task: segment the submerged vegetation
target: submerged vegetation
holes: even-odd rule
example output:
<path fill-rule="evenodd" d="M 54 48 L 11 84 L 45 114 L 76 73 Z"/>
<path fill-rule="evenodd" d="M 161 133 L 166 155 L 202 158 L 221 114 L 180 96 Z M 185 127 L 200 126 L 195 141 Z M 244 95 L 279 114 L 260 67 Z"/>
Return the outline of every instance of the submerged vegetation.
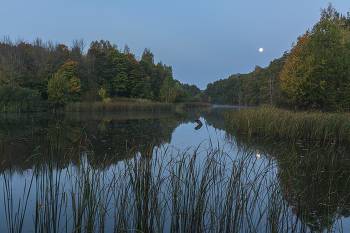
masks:
<path fill-rule="evenodd" d="M 240 132 L 248 133 L 250 135 L 254 134 L 259 136 L 272 137 L 284 139 L 322 141 L 337 141 L 350 142 L 350 113 L 333 113 L 311 112 L 297 112 L 270 107 L 260 107 L 258 108 L 242 109 L 228 112 L 226 116 L 226 123 L 228 128 Z"/>

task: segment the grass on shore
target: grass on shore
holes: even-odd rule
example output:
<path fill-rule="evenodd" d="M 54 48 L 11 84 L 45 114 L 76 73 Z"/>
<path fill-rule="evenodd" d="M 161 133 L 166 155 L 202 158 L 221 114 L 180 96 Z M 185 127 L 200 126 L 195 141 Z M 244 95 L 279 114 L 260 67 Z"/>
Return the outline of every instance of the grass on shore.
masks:
<path fill-rule="evenodd" d="M 76 102 L 68 103 L 65 107 L 65 111 L 70 112 L 110 112 L 131 111 L 149 111 L 153 112 L 157 111 L 174 109 L 173 104 L 169 103 L 147 102 L 105 102 L 99 101 L 101 102 Z"/>
<path fill-rule="evenodd" d="M 332 113 L 310 112 L 296 112 L 269 107 L 261 107 L 259 108 L 240 109 L 228 112 L 226 116 L 226 125 L 237 132 L 241 132 L 263 136 L 269 136 L 284 139 L 321 141 L 337 141 L 350 142 L 350 113 Z"/>
<path fill-rule="evenodd" d="M 210 103 L 202 102 L 182 102 L 177 104 L 177 108 L 185 109 L 196 108 L 206 107 L 210 107 L 211 105 Z"/>
<path fill-rule="evenodd" d="M 70 112 L 110 112 L 133 111 L 149 111 L 153 112 L 165 110 L 172 110 L 176 108 L 185 108 L 187 109 L 192 108 L 205 107 L 209 107 L 210 105 L 209 103 L 197 102 L 186 102 L 177 104 L 169 103 L 154 102 L 140 101 L 129 101 L 123 100 L 125 101 L 111 102 L 105 102 L 101 101 L 97 102 L 74 102 L 68 103 L 65 107 L 65 111 Z"/>

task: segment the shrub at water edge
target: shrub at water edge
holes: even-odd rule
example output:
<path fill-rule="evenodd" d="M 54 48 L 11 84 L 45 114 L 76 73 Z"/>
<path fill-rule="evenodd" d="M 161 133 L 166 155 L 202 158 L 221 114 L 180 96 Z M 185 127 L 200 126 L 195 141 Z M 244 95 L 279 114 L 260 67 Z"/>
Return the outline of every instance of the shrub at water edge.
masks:
<path fill-rule="evenodd" d="M 18 87 L 16 86 L 4 85 L 0 87 L 0 112 L 19 112 L 34 111 L 38 111 L 42 110 L 42 101 L 40 95 L 37 91 L 26 88 Z"/>

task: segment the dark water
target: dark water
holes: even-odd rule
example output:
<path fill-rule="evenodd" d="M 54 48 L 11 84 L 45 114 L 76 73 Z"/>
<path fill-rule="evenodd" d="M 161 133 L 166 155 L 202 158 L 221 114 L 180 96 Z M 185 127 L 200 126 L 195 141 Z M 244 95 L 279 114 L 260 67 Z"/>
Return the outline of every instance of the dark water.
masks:
<path fill-rule="evenodd" d="M 70 113 L 53 115 L 49 114 L 12 114 L 0 115 L 0 153 L 2 164 L 2 174 L 6 174 L 12 186 L 12 194 L 11 201 L 15 210 L 23 198 L 23 191 L 31 178 L 33 170 L 38 161 L 36 154 L 48 150 L 60 150 L 56 153 L 67 155 L 68 159 L 59 165 L 63 170 L 69 166 L 77 166 L 78 157 L 83 155 L 87 151 L 91 152 L 88 163 L 99 169 L 110 169 L 127 158 L 131 151 L 135 153 L 139 152 L 143 146 L 152 143 L 158 148 L 165 148 L 176 151 L 195 151 L 204 152 L 209 148 L 218 147 L 234 159 L 237 154 L 244 153 L 257 161 L 246 167 L 254 172 L 255 166 L 260 168 L 273 163 L 273 168 L 266 174 L 268 181 L 279 185 L 278 193 L 285 204 L 284 208 L 288 208 L 291 215 L 289 221 L 295 224 L 285 229 L 286 232 L 349 232 L 350 200 L 350 155 L 347 145 L 341 145 L 329 143 L 279 141 L 274 139 L 250 137 L 244 134 L 226 132 L 224 117 L 225 111 L 232 107 L 226 106 L 215 106 L 211 108 L 152 113 L 146 112 L 132 112 L 115 114 L 101 113 Z M 29 192 L 27 209 L 23 228 L 25 233 L 33 230 L 33 217 L 36 213 L 37 203 L 34 192 Z M 5 197 L 4 175 L 0 177 L 0 229 L 8 229 L 5 207 L 8 203 Z M 195 120 L 200 120 L 204 125 L 198 124 Z M 269 201 L 263 198 L 262 201 Z M 48 145 L 53 145 L 51 149 Z M 260 157 L 256 158 L 257 153 Z"/>

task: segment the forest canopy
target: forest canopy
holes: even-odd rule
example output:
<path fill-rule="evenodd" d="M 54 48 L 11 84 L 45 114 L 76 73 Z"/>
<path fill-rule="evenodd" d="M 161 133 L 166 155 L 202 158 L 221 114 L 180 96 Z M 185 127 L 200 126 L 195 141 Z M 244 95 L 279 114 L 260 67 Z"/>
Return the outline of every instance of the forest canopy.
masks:
<path fill-rule="evenodd" d="M 108 102 L 115 98 L 121 97 L 132 98 L 141 98 L 156 101 L 171 102 L 194 101 L 202 101 L 195 96 L 199 89 L 194 85 L 182 84 L 173 77 L 172 67 L 160 62 L 154 63 L 154 56 L 150 49 L 145 49 L 139 61 L 126 44 L 122 52 L 116 45 L 104 40 L 93 41 L 85 53 L 85 43 L 83 39 L 74 40 L 70 48 L 63 44 L 55 44 L 50 41 L 44 42 L 38 38 L 31 43 L 27 43 L 22 40 L 13 41 L 8 37 L 4 37 L 0 44 L 0 89 L 5 86 L 13 86 L 35 91 L 43 100 L 56 105 L 63 105 L 68 102 L 79 101 L 97 101 L 101 100 Z"/>
<path fill-rule="evenodd" d="M 116 45 L 104 40 L 92 41 L 89 47 L 85 50 L 86 45 L 83 39 L 73 41 L 71 47 L 50 41 L 44 42 L 38 38 L 31 43 L 27 43 L 22 40 L 13 41 L 8 37 L 4 37 L 0 43 L 0 92 L 6 93 L 10 89 L 6 86 L 12 86 L 18 89 L 25 88 L 19 93 L 30 93 L 36 101 L 40 100 L 52 104 L 61 106 L 69 102 L 80 101 L 100 101 L 109 102 L 120 97 L 131 98 L 139 98 L 170 103 L 181 102 L 201 101 L 220 104 L 234 104 L 250 106 L 264 104 L 299 110 L 314 109 L 326 111 L 350 111 L 350 13 L 343 15 L 336 11 L 330 3 L 327 8 L 321 10 L 320 20 L 310 29 L 298 37 L 290 50 L 285 52 L 280 58 L 275 59 L 266 67 L 256 66 L 253 71 L 247 74 L 234 74 L 225 79 L 221 79 L 207 85 L 204 91 L 200 90 L 196 85 L 184 84 L 173 78 L 173 68 L 161 62 L 155 63 L 153 54 L 149 48 L 145 48 L 140 60 L 135 56 L 126 44 L 122 50 Z"/>
<path fill-rule="evenodd" d="M 267 104 L 299 110 L 313 109 L 317 109 L 325 111 L 348 111 L 350 108 L 350 13 L 343 15 L 336 11 L 330 3 L 327 8 L 321 10 L 321 15 L 320 19 L 313 27 L 297 38 L 297 42 L 292 44 L 291 50 L 284 53 L 283 56 L 270 62 L 268 67 L 262 68 L 258 66 L 249 74 L 236 74 L 232 75 L 226 79 L 221 79 L 207 85 L 205 93 L 213 103 L 226 104 L 237 104 L 250 106 L 252 105 Z"/>

